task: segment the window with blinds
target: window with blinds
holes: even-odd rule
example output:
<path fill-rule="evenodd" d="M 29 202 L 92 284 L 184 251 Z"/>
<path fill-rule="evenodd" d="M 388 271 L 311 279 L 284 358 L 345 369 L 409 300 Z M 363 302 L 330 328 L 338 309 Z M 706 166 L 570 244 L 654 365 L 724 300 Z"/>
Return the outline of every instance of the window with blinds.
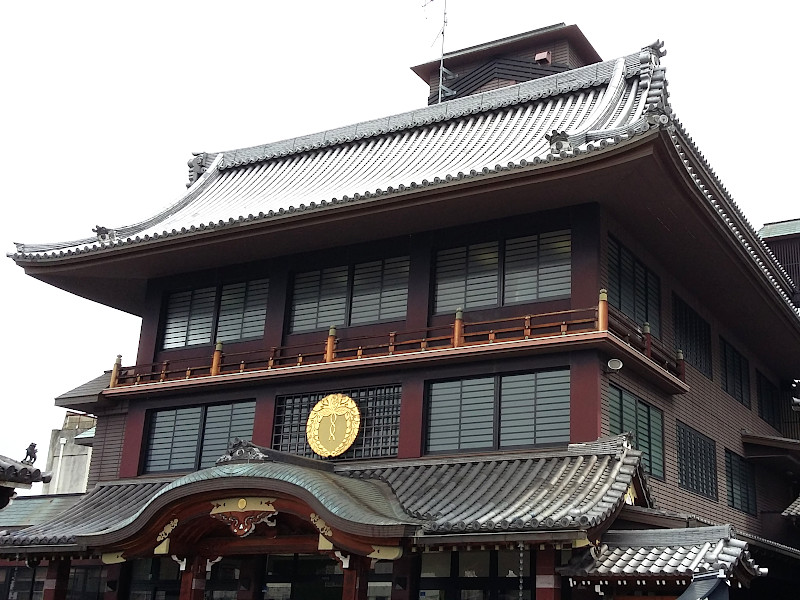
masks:
<path fill-rule="evenodd" d="M 699 316 L 696 312 L 677 296 L 673 296 L 673 313 L 675 348 L 683 351 L 685 360 L 711 379 L 712 376 L 711 329 L 709 324 Z"/>
<path fill-rule="evenodd" d="M 571 235 L 569 229 L 498 241 L 493 241 L 437 251 L 436 259 L 434 311 L 438 314 L 452 312 L 459 308 L 470 309 L 526 302 L 570 295 L 571 289 Z"/>
<path fill-rule="evenodd" d="M 610 386 L 608 399 L 609 421 L 611 432 L 616 434 L 632 432 L 635 437 L 635 447 L 643 453 L 642 458 L 645 471 L 649 474 L 658 478 L 664 479 L 664 448 L 663 425 L 663 412 L 645 402 L 629 392 L 615 386 Z"/>
<path fill-rule="evenodd" d="M 773 385 L 761 372 L 757 371 L 757 393 L 759 409 L 759 416 L 773 427 L 779 430 L 781 429 L 781 421 L 780 394 L 777 386 Z"/>
<path fill-rule="evenodd" d="M 399 440 L 399 428 L 401 393 L 401 385 L 388 385 L 331 392 L 316 392 L 305 394 L 278 396 L 276 402 L 272 449 L 308 457 L 319 458 L 309 445 L 306 436 L 306 424 L 310 413 L 317 402 L 330 393 L 342 393 L 352 398 L 358 407 L 361 415 L 361 428 L 352 446 L 340 456 L 334 459 L 347 459 L 389 457 L 397 456 Z"/>
<path fill-rule="evenodd" d="M 426 451 L 430 453 L 487 449 L 500 449 L 569 441 L 570 402 L 569 397 L 570 374 L 568 369 L 551 371 L 435 382 L 428 386 Z"/>
<path fill-rule="evenodd" d="M 628 249 L 612 237 L 608 239 L 608 302 L 638 324 L 649 323 L 653 335 L 660 338 L 660 281 L 659 277 L 638 260 Z"/>
<path fill-rule="evenodd" d="M 332 326 L 355 325 L 402 319 L 406 317 L 409 271 L 409 256 L 388 259 L 295 274 L 290 322 L 291 333 L 324 329 Z"/>
<path fill-rule="evenodd" d="M 755 471 L 752 465 L 746 462 L 744 458 L 726 449 L 725 453 L 727 488 L 727 500 L 728 506 L 752 515 L 757 515 L 756 502 L 756 494 Z"/>
<path fill-rule="evenodd" d="M 223 405 L 201 406 L 153 411 L 149 416 L 149 431 L 144 463 L 144 472 L 149 473 L 165 471 L 191 470 L 213 466 L 216 460 L 224 454 L 231 440 L 236 437 L 250 439 L 252 435 L 255 410 L 255 401 L 250 401 Z"/>
<path fill-rule="evenodd" d="M 268 278 L 224 285 L 220 288 L 214 287 L 171 293 L 167 298 L 162 348 L 170 349 L 202 344 L 209 344 L 217 341 L 228 342 L 261 337 L 264 332 L 269 286 Z"/>
<path fill-rule="evenodd" d="M 690 427 L 679 421 L 677 425 L 677 433 L 679 485 L 683 488 L 714 500 L 718 499 L 717 486 L 717 468 L 715 442 L 711 439 Z"/>
<path fill-rule="evenodd" d="M 750 391 L 749 362 L 737 350 L 724 339 L 720 337 L 720 344 L 721 354 L 720 358 L 721 368 L 721 377 L 723 389 L 746 407 L 750 408 Z"/>

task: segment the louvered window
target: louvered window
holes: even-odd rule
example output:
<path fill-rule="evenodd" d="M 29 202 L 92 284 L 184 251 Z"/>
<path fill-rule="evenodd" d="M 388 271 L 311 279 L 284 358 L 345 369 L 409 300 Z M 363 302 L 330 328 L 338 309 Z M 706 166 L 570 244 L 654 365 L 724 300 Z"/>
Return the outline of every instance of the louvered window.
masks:
<path fill-rule="evenodd" d="M 653 335 L 660 338 L 660 278 L 642 263 L 624 246 L 612 237 L 609 237 L 608 252 L 609 285 L 608 292 L 609 303 L 638 324 L 649 323 Z"/>
<path fill-rule="evenodd" d="M 748 361 L 731 345 L 721 337 L 720 342 L 721 354 L 720 358 L 721 366 L 721 377 L 723 389 L 745 406 L 750 408 L 750 390 L 749 367 Z"/>
<path fill-rule="evenodd" d="M 651 475 L 660 478 L 664 479 L 664 449 L 663 426 L 663 412 L 625 390 L 610 385 L 609 396 L 609 421 L 611 433 L 633 433 L 635 437 L 635 445 L 643 454 L 642 458 L 645 471 Z"/>
<path fill-rule="evenodd" d="M 781 429 L 780 394 L 778 388 L 774 385 L 761 373 L 757 371 L 757 389 L 759 409 L 759 416 L 776 429 Z"/>
<path fill-rule="evenodd" d="M 276 405 L 272 447 L 277 450 L 308 457 L 317 457 L 309 445 L 306 436 L 306 425 L 310 412 L 318 401 L 330 393 L 342 393 L 352 398 L 358 407 L 361 415 L 360 430 L 353 445 L 338 459 L 389 457 L 396 456 L 398 451 L 401 392 L 401 385 L 387 385 L 377 387 L 361 388 L 332 392 L 317 392 L 306 394 L 280 396 L 276 397 Z"/>
<path fill-rule="evenodd" d="M 170 349 L 202 344 L 209 344 L 217 341 L 228 342 L 261 337 L 264 332 L 269 284 L 267 278 L 245 282 L 223 285 L 219 291 L 219 301 L 217 301 L 218 287 L 211 287 L 168 294 L 162 348 Z"/>
<path fill-rule="evenodd" d="M 428 394 L 428 408 L 426 449 L 429 453 L 518 447 L 539 444 L 565 442 L 569 440 L 570 405 L 569 400 L 569 369 L 512 375 L 456 380 L 430 383 Z"/>
<path fill-rule="evenodd" d="M 460 308 L 469 309 L 534 301 L 554 297 L 569 296 L 571 289 L 571 237 L 568 229 L 499 241 L 493 241 L 437 251 L 434 310 L 438 314 L 452 312 Z"/>
<path fill-rule="evenodd" d="M 756 501 L 755 472 L 753 466 L 748 463 L 740 456 L 726 449 L 725 454 L 728 506 L 732 507 L 752 515 L 757 515 Z"/>
<path fill-rule="evenodd" d="M 711 330 L 709 324 L 704 320 L 690 307 L 677 296 L 673 296 L 673 312 L 675 343 L 676 349 L 682 350 L 686 361 L 695 367 L 708 377 L 712 378 Z"/>
<path fill-rule="evenodd" d="M 717 468 L 715 442 L 711 439 L 685 424 L 677 422 L 677 431 L 679 486 L 714 500 L 718 499 L 717 486 Z"/>
<path fill-rule="evenodd" d="M 144 468 L 147 473 L 165 471 L 190 470 L 212 466 L 218 458 L 224 454 L 231 439 L 237 437 L 249 440 L 252 435 L 255 409 L 255 401 L 230 404 L 153 411 L 150 415 L 149 432 Z"/>
<path fill-rule="evenodd" d="M 409 268 L 409 258 L 406 256 L 357 264 L 352 267 L 344 266 L 301 273 L 295 275 L 291 314 L 291 329 L 293 333 L 327 328 L 331 326 L 354 325 L 404 319 L 406 315 Z"/>

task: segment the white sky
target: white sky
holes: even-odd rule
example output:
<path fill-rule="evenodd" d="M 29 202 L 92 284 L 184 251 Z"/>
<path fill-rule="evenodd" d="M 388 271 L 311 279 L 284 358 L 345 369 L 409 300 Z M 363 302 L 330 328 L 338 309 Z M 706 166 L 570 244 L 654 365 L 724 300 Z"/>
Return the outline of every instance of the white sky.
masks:
<path fill-rule="evenodd" d="M 52 242 L 89 236 L 94 225 L 121 226 L 146 218 L 183 195 L 191 151 L 219 151 L 274 141 L 418 108 L 426 104 L 427 87 L 408 67 L 438 58 L 443 0 L 422 8 L 423 0 L 308 0 L 304 2 L 170 1 L 125 3 L 73 1 L 7 2 L 0 9 L 0 163 L 2 167 L 0 249 L 12 253 L 14 242 Z M 663 3 L 596 1 L 449 0 L 445 50 L 451 51 L 560 22 L 579 25 L 604 60 L 626 55 L 660 38 L 666 42 L 665 64 L 673 109 L 754 226 L 800 216 L 795 189 L 796 168 L 791 103 L 800 96 L 800 81 L 792 70 L 798 29 L 785 4 L 769 0 L 754 6 L 718 2 L 678 1 Z M 108 369 L 119 352 L 125 365 L 134 362 L 140 319 L 67 294 L 28 277 L 8 258 L 0 260 L 0 361 L 4 382 L 0 398 L 0 453 L 20 460 L 31 440 L 38 443 L 43 468 L 50 429 L 60 427 L 64 411 L 53 407 L 53 398 Z"/>

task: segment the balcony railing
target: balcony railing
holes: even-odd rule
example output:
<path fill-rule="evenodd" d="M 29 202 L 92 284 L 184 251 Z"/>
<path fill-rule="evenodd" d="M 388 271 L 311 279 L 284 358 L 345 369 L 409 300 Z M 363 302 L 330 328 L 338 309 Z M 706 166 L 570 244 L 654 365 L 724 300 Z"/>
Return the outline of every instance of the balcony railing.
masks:
<path fill-rule="evenodd" d="M 682 376 L 682 361 L 670 358 L 666 350 L 653 339 L 615 312 L 609 315 L 605 292 L 603 289 L 597 306 L 586 308 L 525 315 L 507 318 L 471 322 L 463 320 L 462 310 L 456 312 L 454 320 L 451 324 L 415 330 L 393 331 L 383 335 L 339 337 L 333 326 L 324 340 L 307 344 L 275 347 L 245 352 L 224 352 L 222 343 L 217 343 L 215 350 L 208 360 L 182 359 L 123 367 L 119 356 L 112 372 L 110 388 L 254 371 L 259 371 L 374 357 L 392 356 L 424 351 L 566 335 L 570 334 L 610 330 L 641 352 L 675 375 Z"/>

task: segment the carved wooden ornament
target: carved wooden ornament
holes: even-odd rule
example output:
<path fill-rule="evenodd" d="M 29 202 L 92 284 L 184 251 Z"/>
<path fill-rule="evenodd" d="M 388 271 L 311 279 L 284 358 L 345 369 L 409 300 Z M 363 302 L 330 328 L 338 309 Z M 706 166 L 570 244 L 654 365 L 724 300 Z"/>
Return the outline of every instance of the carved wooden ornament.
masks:
<path fill-rule="evenodd" d="M 341 455 L 350 447 L 357 437 L 360 426 L 360 414 L 357 406 L 351 397 L 341 394 L 330 394 L 318 402 L 312 410 L 308 418 L 306 430 L 308 443 L 316 454 L 324 457 Z"/>

